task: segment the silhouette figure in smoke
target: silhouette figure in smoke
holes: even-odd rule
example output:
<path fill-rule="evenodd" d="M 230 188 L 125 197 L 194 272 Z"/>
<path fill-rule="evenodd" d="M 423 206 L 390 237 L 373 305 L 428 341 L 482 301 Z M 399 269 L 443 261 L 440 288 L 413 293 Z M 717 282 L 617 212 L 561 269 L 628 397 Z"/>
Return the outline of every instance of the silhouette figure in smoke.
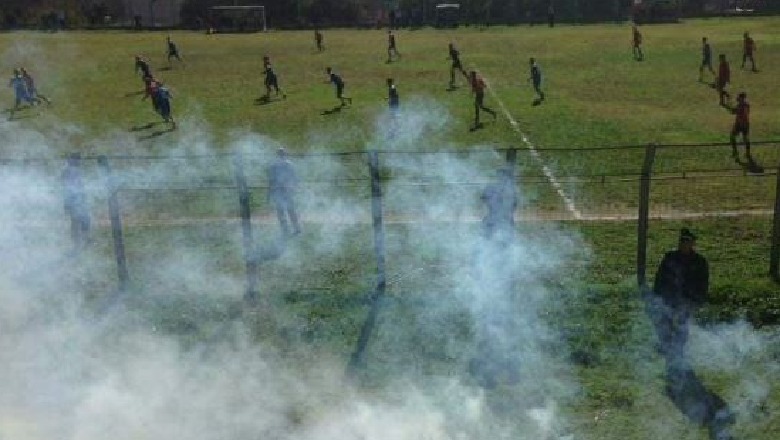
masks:
<path fill-rule="evenodd" d="M 481 199 L 487 208 L 487 212 L 482 222 L 484 237 L 491 238 L 498 233 L 506 233 L 511 232 L 514 228 L 514 215 L 517 205 L 517 193 L 513 173 L 510 168 L 500 169 L 497 181 L 487 186 L 481 194 Z"/>
<path fill-rule="evenodd" d="M 87 243 L 91 223 L 89 209 L 87 204 L 82 175 L 80 167 L 81 163 L 81 157 L 79 153 L 74 153 L 68 158 L 67 163 L 61 175 L 61 179 L 63 187 L 64 205 L 65 212 L 70 216 L 70 231 L 72 240 L 75 248 L 79 250 L 84 247 Z"/>
<path fill-rule="evenodd" d="M 268 172 L 269 182 L 269 199 L 276 209 L 278 220 L 284 236 L 296 235 L 300 234 L 301 230 L 299 223 L 294 201 L 294 190 L 298 183 L 298 179 L 296 174 L 284 148 L 277 149 L 277 158 L 269 168 Z M 291 232 L 288 224 L 288 217 L 292 227 Z"/>
<path fill-rule="evenodd" d="M 680 232 L 677 250 L 666 253 L 657 271 L 653 289 L 647 296 L 648 311 L 659 341 L 659 351 L 666 361 L 667 381 L 666 390 L 669 397 L 682 413 L 694 422 L 708 427 L 712 439 L 723 440 L 732 438 L 728 432 L 728 425 L 733 422 L 733 416 L 724 400 L 706 388 L 686 360 L 685 351 L 692 314 L 695 310 L 706 302 L 709 284 L 709 270 L 707 260 L 695 250 L 696 237 L 689 229 L 683 228 Z"/>

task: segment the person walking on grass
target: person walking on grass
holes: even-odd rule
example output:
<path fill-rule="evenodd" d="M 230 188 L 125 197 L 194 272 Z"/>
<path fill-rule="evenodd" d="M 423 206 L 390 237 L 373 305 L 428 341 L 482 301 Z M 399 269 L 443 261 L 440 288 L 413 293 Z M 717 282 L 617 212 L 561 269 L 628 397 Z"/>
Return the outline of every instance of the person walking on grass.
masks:
<path fill-rule="evenodd" d="M 497 115 L 495 111 L 489 108 L 484 105 L 484 96 L 486 85 L 483 79 L 479 76 L 478 76 L 476 71 L 470 71 L 470 80 L 472 91 L 474 95 L 474 104 L 475 110 L 474 129 L 481 127 L 480 116 L 480 109 L 492 115 L 494 120 L 497 119 Z"/>
<path fill-rule="evenodd" d="M 752 72 L 758 72 L 755 61 L 754 57 L 754 53 L 756 49 L 756 45 L 754 40 L 750 36 L 748 32 L 743 33 L 743 55 L 741 68 L 744 69 L 747 61 L 749 60 L 751 64 L 751 68 Z"/>
<path fill-rule="evenodd" d="M 345 84 L 342 78 L 333 71 L 331 67 L 327 67 L 326 72 L 329 78 L 329 82 L 335 86 L 337 99 L 339 99 L 342 107 L 346 105 L 347 101 L 351 106 L 352 102 L 352 98 L 344 96 L 344 92 Z"/>
<path fill-rule="evenodd" d="M 281 90 L 278 84 L 278 78 L 271 64 L 269 56 L 264 56 L 263 58 L 265 79 L 264 84 L 266 88 L 266 93 L 262 99 L 270 100 L 271 89 L 273 88 L 277 97 L 280 95 Z M 286 100 L 286 94 L 282 93 L 282 98 Z"/>
<path fill-rule="evenodd" d="M 315 43 L 318 53 L 324 51 L 323 39 L 323 35 L 319 29 L 315 27 L 314 31 L 314 35 Z"/>
<path fill-rule="evenodd" d="M 166 123 L 170 123 L 172 129 L 176 130 L 176 123 L 172 116 L 172 109 L 170 100 L 173 98 L 168 88 L 160 81 L 157 91 L 157 95 L 158 105 L 160 115 Z"/>
<path fill-rule="evenodd" d="M 48 104 L 46 105 L 51 105 L 51 101 L 46 97 L 38 92 L 33 78 L 24 67 L 20 68 L 20 72 L 25 83 L 28 95 L 31 100 L 39 104 L 42 100 Z"/>
<path fill-rule="evenodd" d="M 455 74 L 456 70 L 461 72 L 461 73 L 468 82 L 469 78 L 462 65 L 459 55 L 459 51 L 455 48 L 453 43 L 449 43 L 448 50 L 449 54 L 448 59 L 452 61 L 450 72 L 450 77 L 449 88 L 454 90 L 455 86 Z"/>
<path fill-rule="evenodd" d="M 712 75 L 716 75 L 712 66 L 712 54 L 711 47 L 708 41 L 707 37 L 702 37 L 702 59 L 699 71 L 699 81 L 703 83 L 703 77 L 705 68 L 707 68 Z"/>
<path fill-rule="evenodd" d="M 745 152 L 746 158 L 749 163 L 753 163 L 750 147 L 749 133 L 750 125 L 749 121 L 750 105 L 747 100 L 746 93 L 742 92 L 737 97 L 737 104 L 734 109 L 735 119 L 730 135 L 730 141 L 732 148 L 732 155 L 735 160 L 739 162 L 739 153 L 737 147 L 737 136 L 741 134 L 745 147 Z"/>
<path fill-rule="evenodd" d="M 32 106 L 34 102 L 30 96 L 24 79 L 19 69 L 14 69 L 13 76 L 9 82 L 9 87 L 13 88 L 15 97 L 15 102 L 10 114 L 9 118 L 12 119 L 15 112 L 21 108 L 21 104 L 25 102 Z"/>
<path fill-rule="evenodd" d="M 534 103 L 540 103 L 545 100 L 545 95 L 541 89 L 542 77 L 541 69 L 535 59 L 536 58 L 531 57 L 529 61 L 530 69 L 530 75 L 528 80 L 532 82 L 534 89 L 538 96 Z"/>
<path fill-rule="evenodd" d="M 636 61 L 643 61 L 644 57 L 642 49 L 642 35 L 639 30 L 637 25 L 632 25 L 632 31 L 633 55 Z"/>
<path fill-rule="evenodd" d="M 730 95 L 726 89 L 726 88 L 730 82 L 730 66 L 726 58 L 725 54 L 719 54 L 719 67 L 716 82 L 716 89 L 719 95 L 719 102 L 721 106 L 727 107 L 730 99 Z"/>
<path fill-rule="evenodd" d="M 157 93 L 159 84 L 152 76 L 144 77 L 145 88 L 144 93 L 142 100 L 150 99 L 153 107 L 153 111 L 158 114 L 160 113 L 159 108 L 159 102 L 157 98 Z"/>
<path fill-rule="evenodd" d="M 298 183 L 298 178 L 284 148 L 277 149 L 277 158 L 270 166 L 268 170 L 269 186 L 269 200 L 273 205 L 276 211 L 278 220 L 284 236 L 297 235 L 301 233 L 301 229 L 294 201 L 294 193 Z M 292 226 L 292 232 L 288 223 L 288 219 Z"/>
<path fill-rule="evenodd" d="M 175 43 L 171 40 L 170 36 L 167 36 L 167 57 L 169 65 L 171 64 L 171 60 L 174 58 L 180 62 L 184 62 L 180 56 L 178 48 Z"/>
<path fill-rule="evenodd" d="M 400 59 L 400 53 L 398 52 L 397 47 L 395 35 L 392 30 L 388 30 L 388 50 L 387 48 L 388 57 L 387 61 L 388 63 L 392 62 L 394 55 L 398 59 Z"/>

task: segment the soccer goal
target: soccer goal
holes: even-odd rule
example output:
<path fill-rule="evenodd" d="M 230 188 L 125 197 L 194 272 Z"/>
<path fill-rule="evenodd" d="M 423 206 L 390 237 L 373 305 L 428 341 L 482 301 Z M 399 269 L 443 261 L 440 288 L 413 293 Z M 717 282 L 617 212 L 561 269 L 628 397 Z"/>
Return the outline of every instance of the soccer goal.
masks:
<path fill-rule="evenodd" d="M 209 8 L 211 21 L 210 32 L 250 32 L 267 31 L 267 27 L 265 10 L 265 6 L 259 5 L 247 5 L 245 6 L 213 6 Z"/>

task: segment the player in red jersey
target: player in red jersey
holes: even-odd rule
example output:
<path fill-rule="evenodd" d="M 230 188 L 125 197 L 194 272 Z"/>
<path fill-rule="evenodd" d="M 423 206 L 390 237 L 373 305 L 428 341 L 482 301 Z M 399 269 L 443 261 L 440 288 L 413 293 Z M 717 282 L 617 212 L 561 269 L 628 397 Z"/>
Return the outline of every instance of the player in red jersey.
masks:
<path fill-rule="evenodd" d="M 726 87 L 730 81 L 730 67 L 725 55 L 726 54 L 719 54 L 719 64 L 718 75 L 716 81 L 716 88 L 719 94 L 719 101 L 721 106 L 727 106 L 727 100 L 730 100 L 730 95 L 726 89 Z"/>
<path fill-rule="evenodd" d="M 754 57 L 754 53 L 756 49 L 756 45 L 754 40 L 750 37 L 748 32 L 745 32 L 743 36 L 743 58 L 741 67 L 743 70 L 748 59 L 751 63 L 751 69 L 754 73 L 758 71 L 756 67 Z"/>
<path fill-rule="evenodd" d="M 750 150 L 749 131 L 750 126 L 749 121 L 750 109 L 750 105 L 747 100 L 746 93 L 742 92 L 737 96 L 737 104 L 734 110 L 735 119 L 730 136 L 730 140 L 732 147 L 732 154 L 735 160 L 739 160 L 739 154 L 737 148 L 737 136 L 741 134 L 745 145 L 745 152 L 746 158 L 749 162 L 753 161 Z"/>
<path fill-rule="evenodd" d="M 486 87 L 484 80 L 481 77 L 477 75 L 476 71 L 470 71 L 470 81 L 473 92 L 475 96 L 474 107 L 475 105 L 475 117 L 474 128 L 477 128 L 481 126 L 480 119 L 480 110 L 484 110 L 492 115 L 494 120 L 498 117 L 495 111 L 489 108 L 484 105 L 484 94 Z"/>

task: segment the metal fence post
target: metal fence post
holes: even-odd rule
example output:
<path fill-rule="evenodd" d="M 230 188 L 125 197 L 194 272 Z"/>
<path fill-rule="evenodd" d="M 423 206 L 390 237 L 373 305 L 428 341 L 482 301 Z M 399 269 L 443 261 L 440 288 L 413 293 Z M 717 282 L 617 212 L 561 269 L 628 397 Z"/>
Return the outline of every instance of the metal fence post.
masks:
<path fill-rule="evenodd" d="M 378 316 L 381 301 L 385 294 L 386 288 L 385 257 L 385 238 L 383 226 L 382 192 L 379 169 L 378 153 L 372 150 L 368 155 L 368 163 L 371 182 L 372 206 L 372 219 L 375 250 L 377 277 L 375 289 L 370 298 L 368 315 L 359 335 L 355 350 L 351 356 L 347 369 L 347 375 L 353 375 L 358 367 L 363 364 L 366 349 Z"/>
<path fill-rule="evenodd" d="M 650 185 L 651 181 L 653 164 L 655 156 L 656 144 L 649 144 L 645 150 L 645 157 L 641 175 L 639 207 L 637 227 L 637 237 L 638 241 L 637 252 L 637 279 L 639 287 L 644 287 L 646 283 L 647 247 L 647 236 L 649 220 L 649 207 Z"/>
<path fill-rule="evenodd" d="M 776 282 L 780 282 L 780 165 L 777 170 L 777 178 L 775 200 L 773 219 L 773 228 L 771 249 L 770 256 L 770 275 Z"/>
<path fill-rule="evenodd" d="M 257 257 L 253 237 L 250 203 L 251 197 L 246 180 L 243 163 L 243 155 L 238 151 L 233 158 L 234 171 L 239 197 L 239 206 L 241 222 L 247 284 L 246 286 L 245 299 L 250 302 L 254 303 L 258 297 L 258 292 L 257 288 L 259 275 Z"/>
<path fill-rule="evenodd" d="M 110 165 L 106 156 L 100 155 L 97 160 L 99 165 L 103 170 L 105 182 L 108 194 L 108 204 L 116 262 L 118 274 L 118 286 L 120 294 L 126 292 L 129 282 L 129 274 L 127 266 L 123 236 L 123 231 L 120 208 L 117 193 L 118 191 L 116 183 L 113 177 Z"/>

